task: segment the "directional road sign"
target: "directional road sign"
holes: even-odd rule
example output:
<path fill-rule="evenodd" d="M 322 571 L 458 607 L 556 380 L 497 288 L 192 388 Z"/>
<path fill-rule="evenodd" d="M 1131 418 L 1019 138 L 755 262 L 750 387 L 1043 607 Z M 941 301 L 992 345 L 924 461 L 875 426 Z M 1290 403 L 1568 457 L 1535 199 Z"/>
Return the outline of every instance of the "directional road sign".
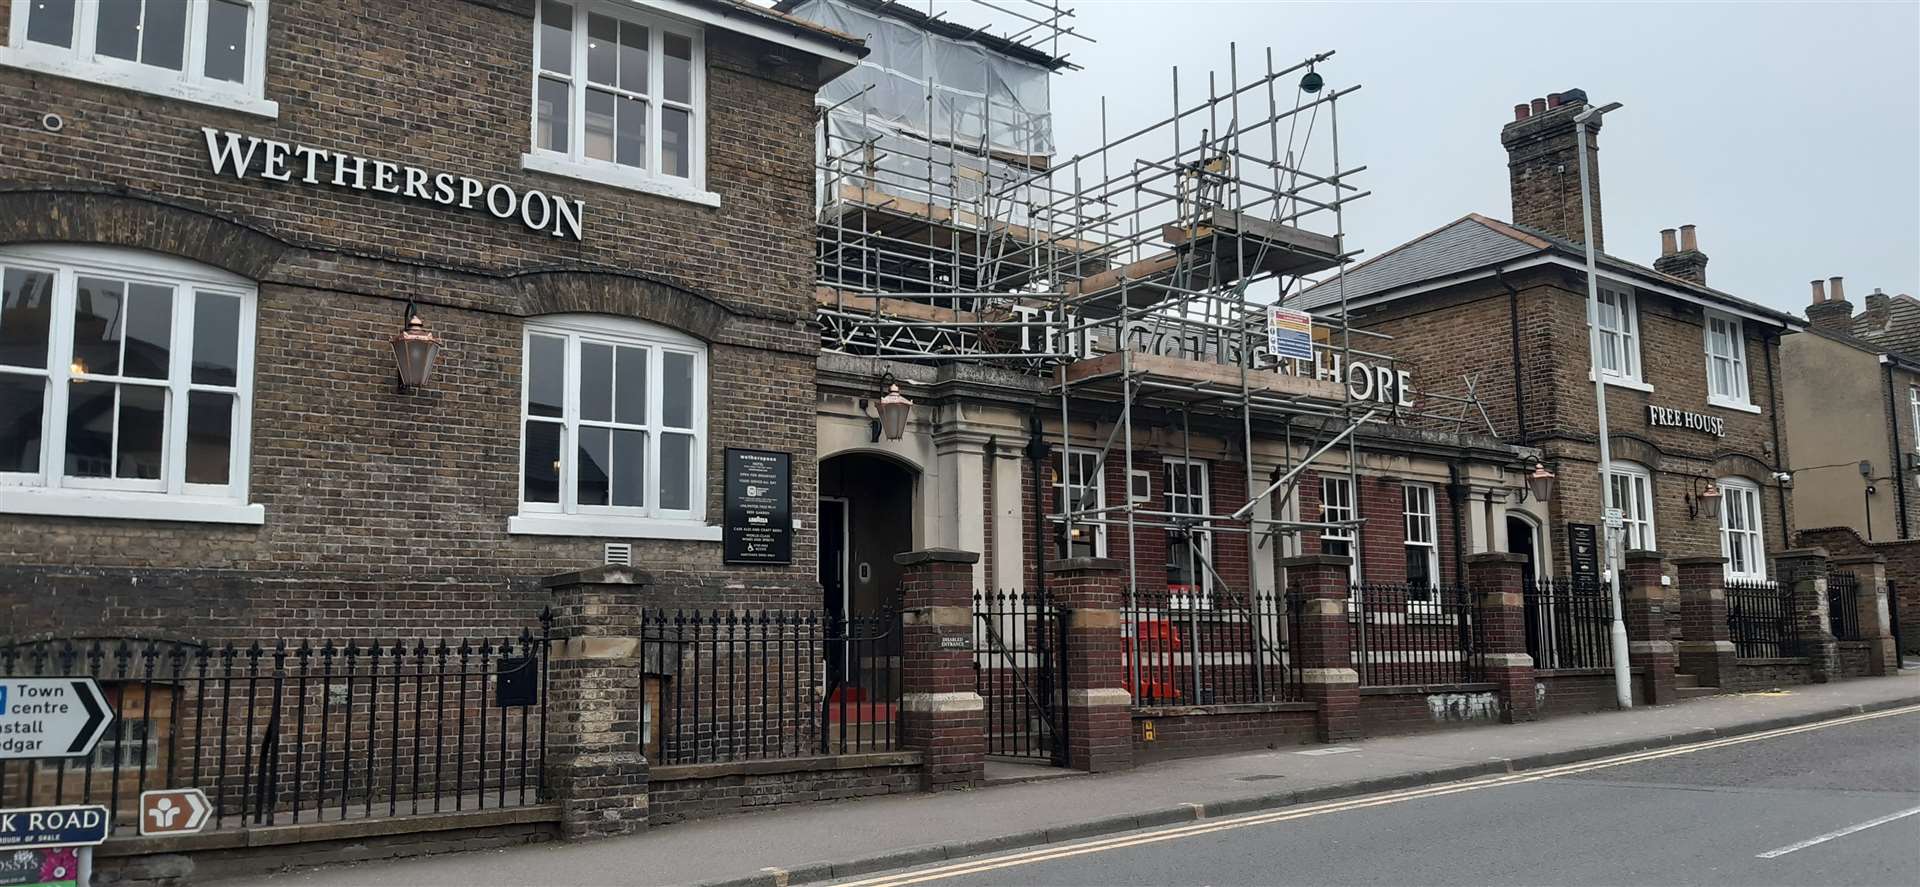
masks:
<path fill-rule="evenodd" d="M 196 833 L 207 823 L 211 805 L 204 792 L 199 788 L 147 790 L 140 795 L 140 817 L 139 832 L 142 836 Z"/>
<path fill-rule="evenodd" d="M 112 709 L 95 680 L 87 677 L 0 677 L 0 760 L 80 757 L 90 754 L 113 720 Z"/>
<path fill-rule="evenodd" d="M 98 845 L 106 840 L 110 816 L 106 807 L 99 805 L 70 805 L 66 806 L 10 809 L 0 810 L 0 851 L 8 851 L 21 848 Z"/>

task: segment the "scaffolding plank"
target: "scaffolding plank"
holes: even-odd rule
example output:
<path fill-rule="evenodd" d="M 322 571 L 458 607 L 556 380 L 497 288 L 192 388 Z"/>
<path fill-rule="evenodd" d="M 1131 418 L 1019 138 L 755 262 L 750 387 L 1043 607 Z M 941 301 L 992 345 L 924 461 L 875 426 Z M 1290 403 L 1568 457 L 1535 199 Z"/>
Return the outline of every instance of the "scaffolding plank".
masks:
<path fill-rule="evenodd" d="M 1195 385 L 1190 398 L 1184 398 L 1180 392 L 1160 391 L 1155 396 L 1173 399 L 1207 400 L 1237 397 L 1241 380 L 1239 368 L 1234 365 L 1135 352 L 1129 358 L 1116 352 L 1073 362 L 1061 367 L 1057 379 L 1063 384 L 1095 391 L 1119 394 L 1123 385 L 1123 359 L 1128 361 L 1135 376 L 1167 383 Z M 1339 385 L 1330 381 L 1265 370 L 1254 370 L 1246 375 L 1250 392 L 1289 397 L 1307 397 L 1332 402 L 1343 401 L 1344 393 Z"/>

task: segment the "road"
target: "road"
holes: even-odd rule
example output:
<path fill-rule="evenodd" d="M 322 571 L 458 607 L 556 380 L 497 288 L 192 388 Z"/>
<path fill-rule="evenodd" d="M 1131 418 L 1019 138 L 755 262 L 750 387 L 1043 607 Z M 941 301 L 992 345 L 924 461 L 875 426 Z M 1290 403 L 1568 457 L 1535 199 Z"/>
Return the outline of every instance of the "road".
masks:
<path fill-rule="evenodd" d="M 1145 831 L 1101 839 L 923 867 L 847 882 L 862 887 L 908 885 L 1306 885 L 1339 884 L 1418 885 L 1920 885 L 1920 713 L 1906 713 L 1863 717 L 1597 762 Z"/>

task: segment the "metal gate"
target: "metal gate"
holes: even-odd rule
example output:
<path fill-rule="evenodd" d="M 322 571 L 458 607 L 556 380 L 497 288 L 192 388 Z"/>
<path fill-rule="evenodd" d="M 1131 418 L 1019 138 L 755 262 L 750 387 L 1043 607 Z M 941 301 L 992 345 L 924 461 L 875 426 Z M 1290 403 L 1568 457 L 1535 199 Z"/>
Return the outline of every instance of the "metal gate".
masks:
<path fill-rule="evenodd" d="M 1067 643 L 1063 610 L 1052 605 L 1044 592 L 1003 591 L 975 594 L 973 609 L 976 628 L 976 691 L 985 702 L 987 755 L 1045 761 L 1061 767 L 1067 764 L 1066 671 L 1063 665 Z"/>

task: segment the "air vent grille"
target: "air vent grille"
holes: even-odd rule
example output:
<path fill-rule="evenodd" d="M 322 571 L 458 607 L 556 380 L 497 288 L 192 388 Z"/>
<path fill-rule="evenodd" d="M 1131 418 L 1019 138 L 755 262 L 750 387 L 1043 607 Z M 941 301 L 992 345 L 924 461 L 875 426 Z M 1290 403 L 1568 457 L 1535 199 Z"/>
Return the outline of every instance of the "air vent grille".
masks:
<path fill-rule="evenodd" d="M 606 565 L 619 566 L 632 566 L 632 547 L 630 543 L 606 543 L 604 547 L 604 561 Z"/>

